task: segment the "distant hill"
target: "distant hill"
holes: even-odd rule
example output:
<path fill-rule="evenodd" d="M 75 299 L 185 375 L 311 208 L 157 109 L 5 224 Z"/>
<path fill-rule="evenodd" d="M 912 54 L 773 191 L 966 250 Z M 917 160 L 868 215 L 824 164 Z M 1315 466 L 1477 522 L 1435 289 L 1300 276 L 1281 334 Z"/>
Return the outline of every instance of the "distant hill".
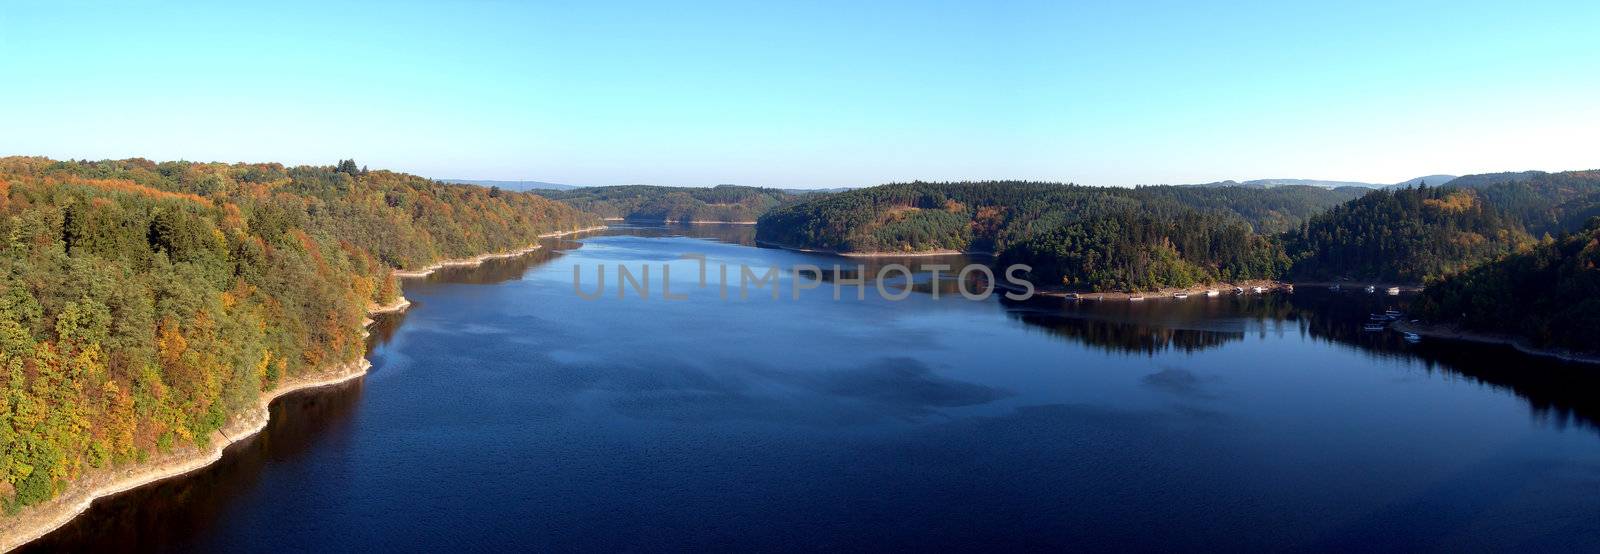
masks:
<path fill-rule="evenodd" d="M 1308 186 L 1332 189 L 1349 188 L 1374 189 L 1408 186 L 1412 186 L 1425 181 L 1428 186 L 1436 186 L 1444 184 L 1457 177 L 1450 175 L 1427 175 L 1392 184 L 1386 184 L 1363 182 L 1325 180 L 1311 179 L 1260 179 L 1241 181 L 1230 180 L 1201 184 L 1196 186 L 1218 187 L 1235 186 L 1257 188 L 1268 188 L 1284 186 Z"/>
<path fill-rule="evenodd" d="M 1468 175 L 1457 178 L 1450 183 L 1455 186 L 1466 187 L 1479 187 L 1501 183 L 1527 181 L 1548 173 L 1541 171 L 1525 171 L 1521 172 L 1504 172 Z"/>
<path fill-rule="evenodd" d="M 1456 176 L 1439 174 L 1441 175 L 1430 175 L 1411 179 L 1390 185 L 1388 187 L 1409 187 L 1424 184 L 1427 186 L 1440 186 L 1452 182 L 1459 177 Z"/>
<path fill-rule="evenodd" d="M 572 185 L 544 182 L 539 181 L 491 180 L 445 179 L 440 179 L 441 182 L 456 184 L 467 184 L 487 187 L 496 186 L 502 189 L 520 191 L 537 190 L 570 190 L 583 187 Z"/>
<path fill-rule="evenodd" d="M 1244 181 L 1239 184 L 1247 186 L 1271 187 L 1296 185 L 1305 186 L 1312 186 L 1326 188 L 1353 187 L 1376 188 L 1383 186 L 1378 184 L 1359 182 L 1337 181 L 1309 179 L 1257 179 Z"/>
<path fill-rule="evenodd" d="M 801 197 L 784 190 L 732 185 L 720 185 L 713 187 L 679 187 L 636 185 L 584 187 L 567 190 L 553 190 L 535 189 L 534 193 L 565 203 L 583 211 L 609 218 L 678 222 L 697 221 L 752 222 L 772 208 L 794 201 Z"/>

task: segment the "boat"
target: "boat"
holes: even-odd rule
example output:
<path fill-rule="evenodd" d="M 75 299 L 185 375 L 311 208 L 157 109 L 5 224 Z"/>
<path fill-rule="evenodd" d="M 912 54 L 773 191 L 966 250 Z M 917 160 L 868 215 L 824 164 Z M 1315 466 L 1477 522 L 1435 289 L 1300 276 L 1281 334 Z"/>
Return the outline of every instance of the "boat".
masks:
<path fill-rule="evenodd" d="M 1266 288 L 1259 286 L 1257 286 L 1252 288 L 1252 292 L 1259 294 L 1265 292 Z"/>
<path fill-rule="evenodd" d="M 1341 290 L 1341 286 L 1338 284 L 1333 284 L 1335 285 L 1331 285 L 1328 289 L 1330 291 L 1337 292 Z"/>
<path fill-rule="evenodd" d="M 1369 314 L 1369 321 L 1374 322 L 1383 322 L 1392 320 L 1386 315 L 1384 314 L 1372 313 L 1374 314 Z"/>
<path fill-rule="evenodd" d="M 1373 332 L 1380 331 L 1384 330 L 1386 326 L 1381 323 L 1368 323 L 1363 326 L 1363 331 Z"/>
<path fill-rule="evenodd" d="M 1131 296 L 1127 299 L 1130 301 L 1142 301 L 1146 298 L 1143 296 Z"/>
<path fill-rule="evenodd" d="M 1395 296 L 1399 295 L 1401 291 L 1399 287 L 1389 287 L 1386 291 L 1387 294 L 1391 296 Z"/>
<path fill-rule="evenodd" d="M 1292 284 L 1285 284 L 1284 287 L 1285 292 L 1289 293 L 1293 293 L 1294 291 L 1294 285 Z"/>
<path fill-rule="evenodd" d="M 1404 340 L 1410 343 L 1417 343 L 1421 341 L 1421 336 L 1416 333 L 1410 332 L 1406 332 L 1403 336 Z"/>
<path fill-rule="evenodd" d="M 1174 299 L 1185 299 L 1189 297 L 1188 293 L 1179 292 L 1181 293 L 1175 293 L 1173 296 Z"/>
<path fill-rule="evenodd" d="M 1244 293 L 1244 289 L 1240 287 L 1235 287 L 1234 289 L 1234 293 L 1237 294 L 1242 294 Z"/>
<path fill-rule="evenodd" d="M 1376 287 L 1372 285 L 1369 285 L 1365 287 L 1365 292 L 1370 294 L 1375 292 L 1376 291 Z"/>
<path fill-rule="evenodd" d="M 1205 292 L 1206 297 L 1215 297 L 1219 296 L 1220 292 L 1215 289 L 1210 289 Z"/>
<path fill-rule="evenodd" d="M 1079 295 L 1076 293 L 1068 293 L 1063 296 L 1067 299 L 1075 300 L 1079 299 Z"/>
<path fill-rule="evenodd" d="M 1403 313 L 1396 309 L 1389 309 L 1384 312 L 1384 315 L 1392 319 L 1397 319 L 1403 315 Z"/>

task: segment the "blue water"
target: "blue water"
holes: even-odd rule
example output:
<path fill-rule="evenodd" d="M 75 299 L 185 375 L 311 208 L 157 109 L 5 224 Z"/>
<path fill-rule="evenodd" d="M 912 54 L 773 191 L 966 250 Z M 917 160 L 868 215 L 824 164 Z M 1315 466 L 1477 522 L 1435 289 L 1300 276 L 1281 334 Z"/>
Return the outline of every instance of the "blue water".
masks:
<path fill-rule="evenodd" d="M 1446 343 L 1405 344 L 1393 336 L 1360 332 L 1365 315 L 1405 300 L 1311 291 L 1260 297 L 1102 303 L 969 301 L 920 274 L 906 301 L 883 300 L 871 283 L 864 301 L 847 286 L 837 302 L 828 283 L 792 300 L 787 276 L 778 301 L 761 291 L 742 301 L 735 287 L 726 301 L 716 291 L 717 264 L 853 266 L 858 261 L 752 247 L 746 229 L 641 229 L 559 243 L 536 255 L 406 283 L 411 311 L 379 323 L 365 380 L 283 399 L 268 430 L 207 470 L 99 502 L 71 525 L 33 546 L 45 550 L 282 551 L 729 550 L 1261 549 L 1268 550 L 1600 550 L 1600 435 L 1596 431 L 1595 368 L 1562 365 L 1488 347 Z M 617 298 L 616 265 L 651 267 L 652 299 Z M 592 293 L 599 264 L 609 272 L 605 297 L 585 301 L 572 289 L 574 264 Z M 688 252 L 707 256 L 712 283 L 699 289 L 696 261 L 677 259 Z M 663 263 L 672 265 L 673 302 L 659 298 Z"/>

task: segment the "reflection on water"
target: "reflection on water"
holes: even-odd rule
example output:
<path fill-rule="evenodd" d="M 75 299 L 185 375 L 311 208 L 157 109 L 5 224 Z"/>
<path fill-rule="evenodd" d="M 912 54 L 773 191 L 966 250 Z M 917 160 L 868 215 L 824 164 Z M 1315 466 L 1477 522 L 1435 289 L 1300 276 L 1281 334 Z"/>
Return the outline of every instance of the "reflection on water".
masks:
<path fill-rule="evenodd" d="M 754 248 L 751 225 L 624 226 L 586 236 L 547 240 L 539 251 L 405 282 L 414 310 L 376 318 L 369 341 L 374 370 L 365 380 L 284 397 L 264 434 L 231 447 L 222 462 L 201 471 L 97 502 L 85 515 L 27 549 L 33 551 L 511 550 L 762 549 L 880 545 L 890 549 L 1257 548 L 1290 544 L 1305 548 L 1581 548 L 1595 543 L 1593 487 L 1599 486 L 1597 371 L 1519 355 L 1509 348 L 1433 341 L 1409 345 L 1394 334 L 1361 331 L 1370 313 L 1404 307 L 1405 298 L 1322 291 L 1136 302 L 960 300 L 953 275 L 892 276 L 885 288 L 917 291 L 909 300 L 832 300 L 825 290 L 801 300 L 715 301 L 576 300 L 569 284 L 571 265 L 669 263 L 690 252 L 728 263 L 856 267 L 839 279 L 873 278 L 886 264 L 962 266 L 985 258 L 852 259 Z"/>

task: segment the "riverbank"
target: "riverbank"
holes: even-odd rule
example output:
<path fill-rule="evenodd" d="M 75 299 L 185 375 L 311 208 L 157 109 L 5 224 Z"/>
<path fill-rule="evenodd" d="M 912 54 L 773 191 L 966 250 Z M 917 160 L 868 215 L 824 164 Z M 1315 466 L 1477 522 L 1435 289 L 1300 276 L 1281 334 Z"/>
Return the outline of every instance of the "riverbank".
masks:
<path fill-rule="evenodd" d="M 1572 350 L 1534 347 L 1526 339 L 1512 335 L 1482 332 L 1463 329 L 1457 325 L 1448 323 L 1433 323 L 1398 321 L 1391 325 L 1391 329 L 1401 332 L 1408 332 L 1429 338 L 1492 344 L 1508 345 L 1523 353 L 1535 356 L 1554 358 L 1569 362 L 1592 364 L 1600 364 L 1600 354 L 1576 352 Z"/>
<path fill-rule="evenodd" d="M 1328 288 L 1336 285 L 1346 290 L 1360 290 L 1372 285 L 1377 292 L 1383 292 L 1395 287 L 1404 293 L 1413 293 L 1420 292 L 1424 289 L 1423 285 L 1412 283 L 1394 283 L 1375 281 L 1343 280 L 1336 281 L 1299 281 L 1294 283 L 1295 286 L 1306 287 Z"/>
<path fill-rule="evenodd" d="M 484 254 L 468 258 L 443 260 L 415 270 L 397 270 L 392 273 L 399 278 L 419 278 L 426 277 L 441 269 L 449 267 L 468 267 L 480 265 L 488 260 L 521 256 L 539 249 L 541 244 L 535 243 L 523 248 L 503 252 Z M 570 231 L 546 233 L 537 236 L 540 238 L 552 238 L 607 229 L 606 225 L 600 225 Z"/>
<path fill-rule="evenodd" d="M 743 225 L 754 225 L 758 222 L 753 220 L 747 221 L 696 220 L 683 220 L 665 219 L 661 220 L 645 219 L 630 219 L 618 217 L 601 218 L 605 221 L 628 222 L 642 224 L 716 224 Z"/>
<path fill-rule="evenodd" d="M 1062 289 L 1038 289 L 1038 295 L 1081 300 L 1110 301 L 1140 299 L 1170 299 L 1177 294 L 1186 294 L 1192 297 L 1205 298 L 1207 291 L 1216 290 L 1219 296 L 1225 295 L 1230 296 L 1237 294 L 1235 289 L 1242 289 L 1242 294 L 1255 294 L 1279 291 L 1292 292 L 1295 285 L 1269 280 L 1252 280 L 1233 283 L 1217 283 L 1201 286 L 1178 288 L 1165 288 L 1154 291 L 1128 292 L 1078 292 Z M 1254 290 L 1258 287 L 1262 289 L 1259 293 Z"/>
<path fill-rule="evenodd" d="M 24 508 L 16 514 L 0 518 L 0 551 L 9 551 L 45 535 L 64 525 L 89 508 L 94 500 L 202 469 L 219 460 L 228 446 L 254 436 L 265 428 L 270 419 L 270 404 L 277 399 L 296 392 L 339 384 L 365 375 L 371 364 L 364 357 L 357 360 L 316 371 L 281 382 L 272 390 L 262 395 L 254 408 L 233 416 L 227 425 L 211 434 L 209 444 L 204 448 L 189 445 L 156 455 L 145 461 L 124 466 L 92 471 L 72 482 L 57 496 L 41 504 Z"/>
<path fill-rule="evenodd" d="M 357 360 L 318 370 L 280 382 L 276 388 L 263 394 L 254 408 L 234 415 L 222 429 L 213 432 L 206 448 L 189 445 L 154 455 L 146 461 L 119 467 L 90 471 L 70 483 L 55 497 L 40 504 L 24 508 L 12 515 L 0 517 L 0 552 L 7 552 L 45 535 L 67 523 L 90 507 L 95 500 L 202 469 L 220 459 L 228 446 L 254 436 L 266 427 L 270 419 L 270 404 L 277 399 L 296 392 L 339 384 L 365 375 L 372 364 L 363 357 Z M 420 270 L 395 273 L 401 276 L 425 276 L 441 268 L 478 265 L 488 260 L 525 254 L 539 248 L 536 244 L 528 248 L 436 263 Z M 410 301 L 401 295 L 388 304 L 369 306 L 363 328 L 374 323 L 370 316 L 404 311 L 410 307 Z M 550 238 L 604 229 L 605 225 L 570 231 L 542 234 L 539 238 Z"/>

